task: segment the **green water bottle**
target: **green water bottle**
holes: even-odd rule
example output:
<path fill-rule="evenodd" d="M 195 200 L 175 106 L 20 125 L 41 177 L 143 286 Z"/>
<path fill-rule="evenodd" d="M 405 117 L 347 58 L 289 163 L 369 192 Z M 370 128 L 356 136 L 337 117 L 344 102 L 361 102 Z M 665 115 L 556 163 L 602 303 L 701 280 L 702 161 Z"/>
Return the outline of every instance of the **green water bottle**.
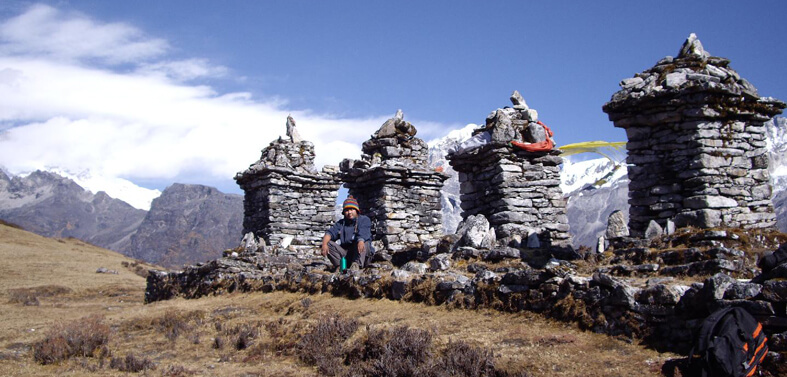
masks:
<path fill-rule="evenodd" d="M 341 269 L 342 271 L 346 270 L 347 267 L 346 262 L 346 258 L 344 257 L 342 257 L 341 262 Z"/>

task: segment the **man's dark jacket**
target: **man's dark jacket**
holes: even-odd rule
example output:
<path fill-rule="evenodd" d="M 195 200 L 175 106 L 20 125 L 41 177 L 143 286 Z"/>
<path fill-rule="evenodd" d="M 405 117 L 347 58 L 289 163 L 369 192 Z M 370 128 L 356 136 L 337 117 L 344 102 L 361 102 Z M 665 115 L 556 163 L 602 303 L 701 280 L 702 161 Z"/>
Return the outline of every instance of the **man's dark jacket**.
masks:
<path fill-rule="evenodd" d="M 330 235 L 332 241 L 340 240 L 340 244 L 344 247 L 346 245 L 352 244 L 354 245 L 358 240 L 363 239 L 368 249 L 371 250 L 371 220 L 366 215 L 360 215 L 354 220 L 350 220 L 343 218 L 337 221 L 326 233 Z"/>

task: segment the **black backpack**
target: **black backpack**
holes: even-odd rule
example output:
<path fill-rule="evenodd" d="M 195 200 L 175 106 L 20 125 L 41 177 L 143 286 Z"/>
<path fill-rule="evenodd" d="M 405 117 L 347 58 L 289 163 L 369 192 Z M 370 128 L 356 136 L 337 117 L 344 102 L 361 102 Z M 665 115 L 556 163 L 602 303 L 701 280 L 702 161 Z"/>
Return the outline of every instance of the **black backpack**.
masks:
<path fill-rule="evenodd" d="M 711 376 L 715 377 L 720 376 L 748 377 L 754 375 L 768 350 L 767 339 L 763 333 L 761 324 L 745 310 L 739 307 L 733 307 L 718 310 L 705 319 L 699 331 L 698 338 L 692 351 L 690 361 L 693 369 L 700 369 L 702 377 Z"/>
<path fill-rule="evenodd" d="M 761 269 L 763 273 L 767 272 L 784 263 L 787 263 L 787 244 L 784 244 L 772 253 L 763 257 L 759 260 L 758 265 Z"/>

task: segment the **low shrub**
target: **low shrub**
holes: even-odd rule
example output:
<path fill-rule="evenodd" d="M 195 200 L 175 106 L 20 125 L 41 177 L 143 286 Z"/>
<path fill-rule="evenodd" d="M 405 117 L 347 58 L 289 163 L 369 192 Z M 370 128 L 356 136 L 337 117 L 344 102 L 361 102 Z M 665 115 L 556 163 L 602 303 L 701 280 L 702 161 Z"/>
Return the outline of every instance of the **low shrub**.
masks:
<path fill-rule="evenodd" d="M 133 355 L 133 353 L 128 353 L 125 358 L 112 358 L 110 362 L 110 368 L 125 372 L 137 373 L 146 370 L 155 370 L 156 366 L 154 362 L 147 358 L 139 358 Z"/>
<path fill-rule="evenodd" d="M 357 321 L 336 316 L 328 316 L 320 319 L 316 326 L 301 337 L 297 345 L 299 358 L 306 363 L 317 367 L 318 374 L 328 376 L 407 376 L 440 377 L 456 376 L 483 377 L 528 376 L 525 372 L 511 373 L 502 369 L 496 369 L 494 356 L 491 350 L 472 346 L 462 342 L 450 342 L 442 352 L 437 351 L 433 341 L 433 332 L 405 326 L 399 326 L 391 328 L 367 328 L 363 336 L 353 336 L 358 328 Z"/>
<path fill-rule="evenodd" d="M 152 322 L 153 327 L 164 334 L 167 339 L 174 342 L 180 335 L 188 333 L 195 328 L 189 322 L 195 322 L 200 323 L 204 316 L 204 313 L 197 311 L 187 313 L 183 313 L 173 310 L 167 310 L 162 317 L 154 319 Z"/>
<path fill-rule="evenodd" d="M 373 376 L 428 376 L 432 366 L 433 347 L 432 340 L 432 333 L 426 330 L 412 329 L 406 326 L 399 326 L 392 329 L 373 329 L 368 332 L 366 338 L 357 343 L 347 355 L 345 363 L 359 365 L 351 369 L 361 369 L 364 375 Z"/>
<path fill-rule="evenodd" d="M 33 356 L 37 363 L 44 364 L 53 364 L 75 356 L 92 357 L 98 354 L 104 355 L 109 353 L 106 347 L 110 334 L 110 329 L 99 316 L 91 316 L 66 324 L 58 323 L 49 329 L 45 338 L 33 344 Z"/>
<path fill-rule="evenodd" d="M 38 306 L 40 303 L 38 298 L 47 297 L 52 297 L 73 292 L 70 288 L 56 285 L 44 285 L 46 286 L 41 286 L 29 288 L 22 288 L 10 289 L 8 290 L 9 298 L 9 303 L 16 304 L 22 304 L 26 306 Z"/>
<path fill-rule="evenodd" d="M 565 344 L 575 343 L 577 340 L 576 336 L 564 334 L 559 335 L 552 335 L 539 337 L 534 340 L 534 344 L 540 347 L 547 347 Z"/>
<path fill-rule="evenodd" d="M 40 304 L 38 298 L 35 293 L 28 289 L 13 289 L 8 291 L 10 304 L 21 304 L 25 306 L 39 306 Z"/>
<path fill-rule="evenodd" d="M 149 273 L 149 269 L 142 265 L 142 261 L 137 260 L 132 263 L 125 261 L 121 262 L 122 266 L 135 273 L 135 274 L 144 278 L 147 278 Z"/>
<path fill-rule="evenodd" d="M 466 376 L 471 377 L 492 376 L 496 375 L 495 365 L 493 353 L 489 350 L 471 346 L 461 341 L 457 342 L 450 342 L 439 359 L 435 369 L 436 375 L 443 376 Z"/>
<path fill-rule="evenodd" d="M 242 350 L 247 348 L 251 345 L 253 340 L 257 338 L 259 334 L 259 324 L 247 324 L 249 323 L 236 326 L 225 332 L 231 340 L 231 343 L 236 350 Z"/>
<path fill-rule="evenodd" d="M 320 318 L 315 326 L 309 331 L 301 337 L 296 346 L 298 353 L 300 359 L 309 364 L 316 365 L 322 374 L 332 374 L 338 367 L 337 362 L 340 363 L 342 358 L 341 346 L 343 342 L 353 335 L 358 328 L 359 324 L 355 319 L 349 319 L 336 315 L 328 315 Z"/>
<path fill-rule="evenodd" d="M 168 367 L 162 372 L 162 376 L 167 377 L 174 377 L 189 376 L 197 374 L 197 372 L 186 368 L 180 365 L 173 365 Z"/>
<path fill-rule="evenodd" d="M 133 267 L 133 272 L 137 275 L 144 278 L 147 278 L 149 274 L 149 268 L 145 266 L 143 261 L 139 260 L 135 260 L 135 262 L 130 266 Z"/>
<path fill-rule="evenodd" d="M 278 356 L 286 355 L 290 355 L 295 351 L 301 337 L 300 332 L 303 328 L 303 324 L 282 317 L 277 320 L 267 322 L 264 326 L 269 335 L 269 340 L 265 345 Z"/>
<path fill-rule="evenodd" d="M 434 305 L 435 301 L 434 294 L 437 283 L 431 278 L 424 278 L 422 279 L 415 279 L 411 281 L 410 286 L 411 289 L 406 293 L 403 299 L 407 301 L 420 302 L 430 305 Z"/>

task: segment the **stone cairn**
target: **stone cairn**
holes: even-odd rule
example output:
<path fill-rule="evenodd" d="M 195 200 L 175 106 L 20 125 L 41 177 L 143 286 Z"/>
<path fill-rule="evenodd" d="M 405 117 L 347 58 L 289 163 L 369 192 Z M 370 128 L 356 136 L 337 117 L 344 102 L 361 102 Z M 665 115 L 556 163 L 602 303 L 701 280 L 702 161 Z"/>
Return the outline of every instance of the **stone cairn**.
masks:
<path fill-rule="evenodd" d="M 318 245 L 325 231 L 335 219 L 335 207 L 340 182 L 336 176 L 338 169 L 334 166 L 325 166 L 321 172 L 317 172 L 314 167 L 314 147 L 312 143 L 301 139 L 292 116 L 287 116 L 287 139 L 279 138 L 262 150 L 262 157 L 246 170 L 237 174 L 235 180 L 244 191 L 244 234 L 251 232 L 257 237 L 261 237 L 271 245 L 286 247 L 291 245 L 296 249 L 307 249 Z"/>
<path fill-rule="evenodd" d="M 463 220 L 475 215 L 482 215 L 486 217 L 494 230 L 497 238 L 504 244 L 512 244 L 516 246 L 564 248 L 572 253 L 565 199 L 560 188 L 560 151 L 554 148 L 533 152 L 513 146 L 511 142 L 528 143 L 541 143 L 548 142 L 552 145 L 548 129 L 538 121 L 538 112 L 529 108 L 517 90 L 510 96 L 513 106 L 495 110 L 486 118 L 486 126 L 476 131 L 474 137 L 447 155 L 450 165 L 459 173 L 461 206 Z"/>
<path fill-rule="evenodd" d="M 603 108 L 615 126 L 627 130 L 630 219 L 629 224 L 633 236 L 643 236 L 652 221 L 665 228 L 671 220 L 678 226 L 694 225 L 703 228 L 722 226 L 748 228 L 765 228 L 775 226 L 775 217 L 771 197 L 766 149 L 766 131 L 762 124 L 785 109 L 785 103 L 769 97 L 760 97 L 754 87 L 729 66 L 729 60 L 709 55 L 695 35 L 691 33 L 676 58 L 668 56 L 649 69 L 621 82 L 621 88 Z"/>
<path fill-rule="evenodd" d="M 442 235 L 442 221 L 440 191 L 447 175 L 428 168 L 428 146 L 422 139 L 415 137 L 417 130 L 412 124 L 403 120 L 403 114 L 400 109 L 393 118 L 387 120 L 362 146 L 362 155 L 360 160 L 346 159 L 340 163 L 340 176 L 351 195 L 357 199 L 361 208 L 362 214 L 369 216 L 372 221 L 372 232 L 375 240 L 380 240 L 384 248 L 392 252 L 420 248 L 426 245 L 435 245 Z"/>

